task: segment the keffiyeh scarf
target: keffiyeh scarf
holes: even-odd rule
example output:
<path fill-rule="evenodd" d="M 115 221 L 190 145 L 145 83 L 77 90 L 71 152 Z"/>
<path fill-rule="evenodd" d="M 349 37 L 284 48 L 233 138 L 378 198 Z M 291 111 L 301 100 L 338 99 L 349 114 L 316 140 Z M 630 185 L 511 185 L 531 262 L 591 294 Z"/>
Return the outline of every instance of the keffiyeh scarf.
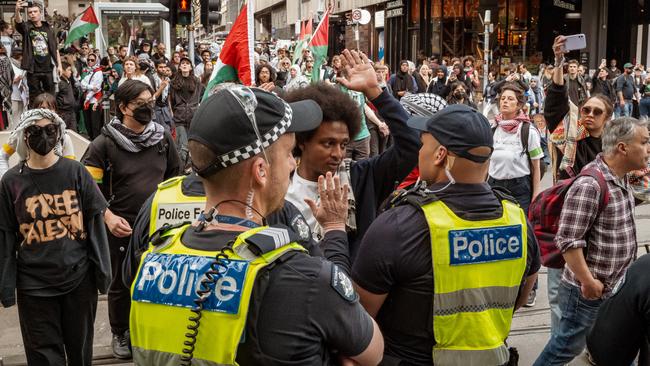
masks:
<path fill-rule="evenodd" d="M 504 120 L 502 114 L 495 115 L 495 121 L 498 127 L 499 127 L 509 134 L 516 134 L 518 130 L 519 124 L 526 122 L 530 122 L 528 115 L 522 111 L 513 119 L 509 120 Z"/>
<path fill-rule="evenodd" d="M 106 135 L 114 140 L 116 144 L 125 150 L 131 152 L 139 152 L 157 144 L 164 138 L 164 127 L 161 125 L 154 122 L 149 122 L 142 133 L 137 133 L 127 127 L 117 118 L 113 118 L 103 129 Z"/>
<path fill-rule="evenodd" d="M 29 154 L 29 148 L 25 140 L 24 131 L 27 127 L 34 125 L 38 121 L 42 119 L 46 119 L 59 126 L 59 140 L 53 149 L 57 155 L 62 156 L 62 142 L 65 135 L 66 124 L 56 113 L 48 109 L 36 108 L 37 109 L 26 110 L 21 116 L 20 122 L 12 132 L 9 138 L 7 145 L 11 148 L 15 148 L 21 160 L 26 160 Z"/>
<path fill-rule="evenodd" d="M 579 118 L 579 114 L 578 107 L 569 100 L 569 111 L 562 121 L 550 136 L 549 140 L 554 145 L 563 153 L 563 157 L 559 165 L 559 170 L 565 170 L 571 172 L 574 165 L 577 148 L 577 142 L 590 136 Z M 557 166 L 557 162 L 554 157 L 553 167 Z"/>
<path fill-rule="evenodd" d="M 430 116 L 446 107 L 447 103 L 444 98 L 432 93 L 426 93 L 412 94 L 408 93 L 400 99 L 400 103 L 405 110 L 412 116 Z"/>

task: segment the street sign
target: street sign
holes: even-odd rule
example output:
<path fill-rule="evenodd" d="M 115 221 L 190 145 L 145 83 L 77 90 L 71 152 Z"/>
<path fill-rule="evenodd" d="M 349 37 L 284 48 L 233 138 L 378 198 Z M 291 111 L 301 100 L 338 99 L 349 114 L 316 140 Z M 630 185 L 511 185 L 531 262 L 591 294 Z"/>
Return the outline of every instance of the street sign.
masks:
<path fill-rule="evenodd" d="M 403 16 L 403 8 L 393 8 L 395 9 L 390 9 L 386 10 L 385 17 L 386 18 L 390 18 L 394 17 Z"/>
<path fill-rule="evenodd" d="M 361 20 L 362 16 L 362 10 L 360 9 L 353 9 L 352 12 L 352 20 L 356 22 L 358 22 Z"/>
<path fill-rule="evenodd" d="M 404 5 L 403 0 L 393 0 L 395 1 L 390 1 L 387 3 L 386 4 L 386 9 L 391 9 L 401 7 L 405 6 Z"/>
<path fill-rule="evenodd" d="M 148 10 L 116 9 L 106 9 L 102 10 L 102 14 L 113 15 L 150 15 L 159 16 L 166 11 L 162 10 Z"/>
<path fill-rule="evenodd" d="M 369 23 L 371 19 L 371 15 L 370 12 L 364 9 L 362 9 L 361 12 L 361 17 L 359 21 L 360 24 L 365 25 Z"/>

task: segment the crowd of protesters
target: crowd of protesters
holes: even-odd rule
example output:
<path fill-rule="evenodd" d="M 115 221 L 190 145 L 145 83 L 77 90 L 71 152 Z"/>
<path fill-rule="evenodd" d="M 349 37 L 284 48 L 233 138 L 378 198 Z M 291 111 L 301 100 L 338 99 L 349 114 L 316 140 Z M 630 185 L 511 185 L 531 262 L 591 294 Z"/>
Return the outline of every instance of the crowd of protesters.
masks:
<path fill-rule="evenodd" d="M 549 270 L 552 336 L 536 365 L 564 364 L 584 350 L 590 328 L 598 319 L 598 307 L 619 290 L 617 284 L 637 256 L 633 208 L 648 192 L 634 190 L 647 184 L 648 144 L 647 123 L 626 117 L 650 115 L 650 79 L 643 66 L 603 61 L 592 77 L 577 61 L 564 59 L 562 36 L 554 44 L 555 61 L 531 72 L 524 63 L 490 71 L 484 87 L 479 65 L 471 55 L 461 58 L 419 57 L 415 63 L 404 59 L 394 69 L 347 50 L 321 64 L 309 50 L 255 48 L 255 96 L 267 114 L 260 112 L 259 126 L 270 113 L 291 119 L 268 105 L 310 101 L 318 106 L 319 127 L 299 132 L 288 150 L 299 162 L 284 193 L 286 224 L 302 235 L 309 253 L 338 259 L 330 246 L 312 243 L 345 243 L 345 260 L 336 263 L 356 282 L 362 305 L 355 308 L 368 330 L 349 346 L 361 352 L 355 360 L 376 364 L 376 343 L 374 316 L 386 338 L 385 360 L 431 363 L 432 336 L 427 325 L 432 322 L 430 295 L 420 323 L 411 322 L 419 338 L 414 342 L 404 339 L 403 326 L 386 314 L 419 296 L 412 289 L 430 291 L 432 263 L 398 262 L 411 247 L 432 249 L 417 225 L 426 226 L 420 214 L 401 209 L 391 211 L 393 198 L 407 189 L 417 189 L 424 176 L 434 180 L 433 189 L 459 216 L 498 220 L 492 215 L 502 209 L 497 197 L 514 202 L 514 220 L 527 227 L 525 216 L 542 191 L 541 180 L 547 172 L 556 180 L 575 177 L 583 167 L 600 171 L 608 187 L 608 207 L 597 207 L 600 183 L 580 176 L 569 192 L 555 242 L 565 256 L 567 266 Z M 194 122 L 208 123 L 204 113 L 228 114 L 214 97 L 204 102 L 204 95 L 231 95 L 222 89 L 206 91 L 218 57 L 218 48 L 199 43 L 192 60 L 180 45 L 168 54 L 167 45 L 146 38 L 130 45 L 111 45 L 103 55 L 85 39 L 61 48 L 66 33 L 52 25 L 66 23 L 58 16 L 46 20 L 42 4 L 18 0 L 13 24 L 0 22 L 0 127 L 13 132 L 0 153 L 0 206 L 0 299 L 5 307 L 17 302 L 28 364 L 91 364 L 93 323 L 97 307 L 97 292 L 107 293 L 114 356 L 132 358 L 130 317 L 133 313 L 130 288 L 139 256 L 149 242 L 153 194 L 176 176 L 197 184 L 182 192 L 184 199 L 214 195 L 199 182 L 214 166 L 199 163 L 197 142 L 209 145 L 217 142 L 201 140 Z M 528 231 L 527 254 L 522 260 L 510 311 L 522 306 L 535 306 L 540 251 L 532 231 Z M 333 179 L 345 189 L 344 215 L 332 226 L 316 204 L 323 199 L 323 178 Z M 92 142 L 77 165 L 67 131 L 79 132 Z M 464 131 L 481 140 L 462 150 L 464 125 L 458 120 L 483 125 L 483 131 Z M 438 115 L 449 124 L 444 133 L 411 121 Z M 458 199 L 470 193 L 492 211 L 487 217 Z M 221 137 L 203 126 L 201 131 L 225 145 L 242 136 Z M 250 158 L 248 151 L 220 162 L 225 167 Z M 346 288 L 331 286 L 348 301 L 359 302 Z M 16 151 L 22 163 L 9 170 L 8 159 Z M 569 300 L 577 300 L 584 313 L 566 310 Z M 399 273 L 416 285 L 410 289 L 395 276 Z M 405 224 L 394 230 L 386 229 L 397 219 Z M 256 199 L 251 188 L 246 203 L 249 208 Z M 370 256 L 367 246 L 376 244 L 380 249 Z M 436 150 L 436 155 L 423 160 L 421 155 Z M 623 232 L 620 247 L 612 238 Z M 490 153 L 476 155 L 471 146 Z M 595 345 L 600 340 L 593 334 L 588 342 Z M 47 345 L 34 337 L 47 337 Z"/>

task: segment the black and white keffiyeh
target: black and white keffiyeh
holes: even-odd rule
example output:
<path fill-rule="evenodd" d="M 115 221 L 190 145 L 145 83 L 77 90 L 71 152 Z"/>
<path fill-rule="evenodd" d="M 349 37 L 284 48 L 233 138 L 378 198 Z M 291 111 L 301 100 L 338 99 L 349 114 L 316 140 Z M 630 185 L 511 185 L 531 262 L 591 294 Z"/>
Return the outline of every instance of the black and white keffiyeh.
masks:
<path fill-rule="evenodd" d="M 431 116 L 447 106 L 447 102 L 441 96 L 431 93 L 426 93 L 412 94 L 408 93 L 401 98 L 400 103 L 411 116 Z"/>
<path fill-rule="evenodd" d="M 21 116 L 19 124 L 11 134 L 9 138 L 8 144 L 10 147 L 14 147 L 21 160 L 26 160 L 29 154 L 29 148 L 25 140 L 24 132 L 27 127 L 34 125 L 40 120 L 45 119 L 51 121 L 59 127 L 59 134 L 60 138 L 54 148 L 55 153 L 60 156 L 62 156 L 63 147 L 62 143 L 66 133 L 66 123 L 53 111 L 48 109 L 36 108 L 37 109 L 26 110 Z"/>

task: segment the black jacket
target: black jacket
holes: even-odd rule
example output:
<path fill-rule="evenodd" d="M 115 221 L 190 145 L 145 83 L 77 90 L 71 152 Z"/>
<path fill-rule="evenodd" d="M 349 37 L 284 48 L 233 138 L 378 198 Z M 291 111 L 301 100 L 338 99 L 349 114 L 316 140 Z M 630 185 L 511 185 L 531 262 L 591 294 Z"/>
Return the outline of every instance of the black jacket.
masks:
<path fill-rule="evenodd" d="M 356 215 L 357 231 L 349 234 L 350 253 L 353 260 L 356 256 L 361 240 L 366 231 L 377 216 L 379 207 L 383 202 L 414 168 L 417 164 L 420 145 L 419 135 L 407 125 L 408 115 L 401 105 L 394 97 L 384 90 L 382 94 L 375 99 L 371 101 L 378 111 L 381 118 L 387 123 L 393 138 L 393 145 L 381 154 L 368 159 L 354 162 L 351 167 L 351 184 L 356 203 Z"/>
<path fill-rule="evenodd" d="M 603 80 L 599 79 L 596 74 L 592 80 L 592 94 L 602 94 L 609 98 L 613 102 L 611 103 L 616 103 L 617 99 L 616 92 L 612 83 L 610 79 Z"/>
<path fill-rule="evenodd" d="M 59 89 L 56 95 L 56 105 L 58 110 L 64 112 L 72 111 L 77 108 L 77 104 L 76 99 L 74 95 L 74 87 L 71 82 L 63 78 L 62 77 L 59 83 Z"/>
<path fill-rule="evenodd" d="M 35 28 L 34 24 L 30 21 L 23 20 L 20 24 L 15 22 L 15 29 L 23 36 L 23 56 L 21 64 L 21 68 L 29 73 L 33 73 L 34 68 L 33 45 L 29 38 L 30 31 Z M 46 31 L 48 38 L 48 52 L 55 64 L 57 64 L 57 40 L 53 31 L 48 22 L 42 20 L 42 28 Z"/>

